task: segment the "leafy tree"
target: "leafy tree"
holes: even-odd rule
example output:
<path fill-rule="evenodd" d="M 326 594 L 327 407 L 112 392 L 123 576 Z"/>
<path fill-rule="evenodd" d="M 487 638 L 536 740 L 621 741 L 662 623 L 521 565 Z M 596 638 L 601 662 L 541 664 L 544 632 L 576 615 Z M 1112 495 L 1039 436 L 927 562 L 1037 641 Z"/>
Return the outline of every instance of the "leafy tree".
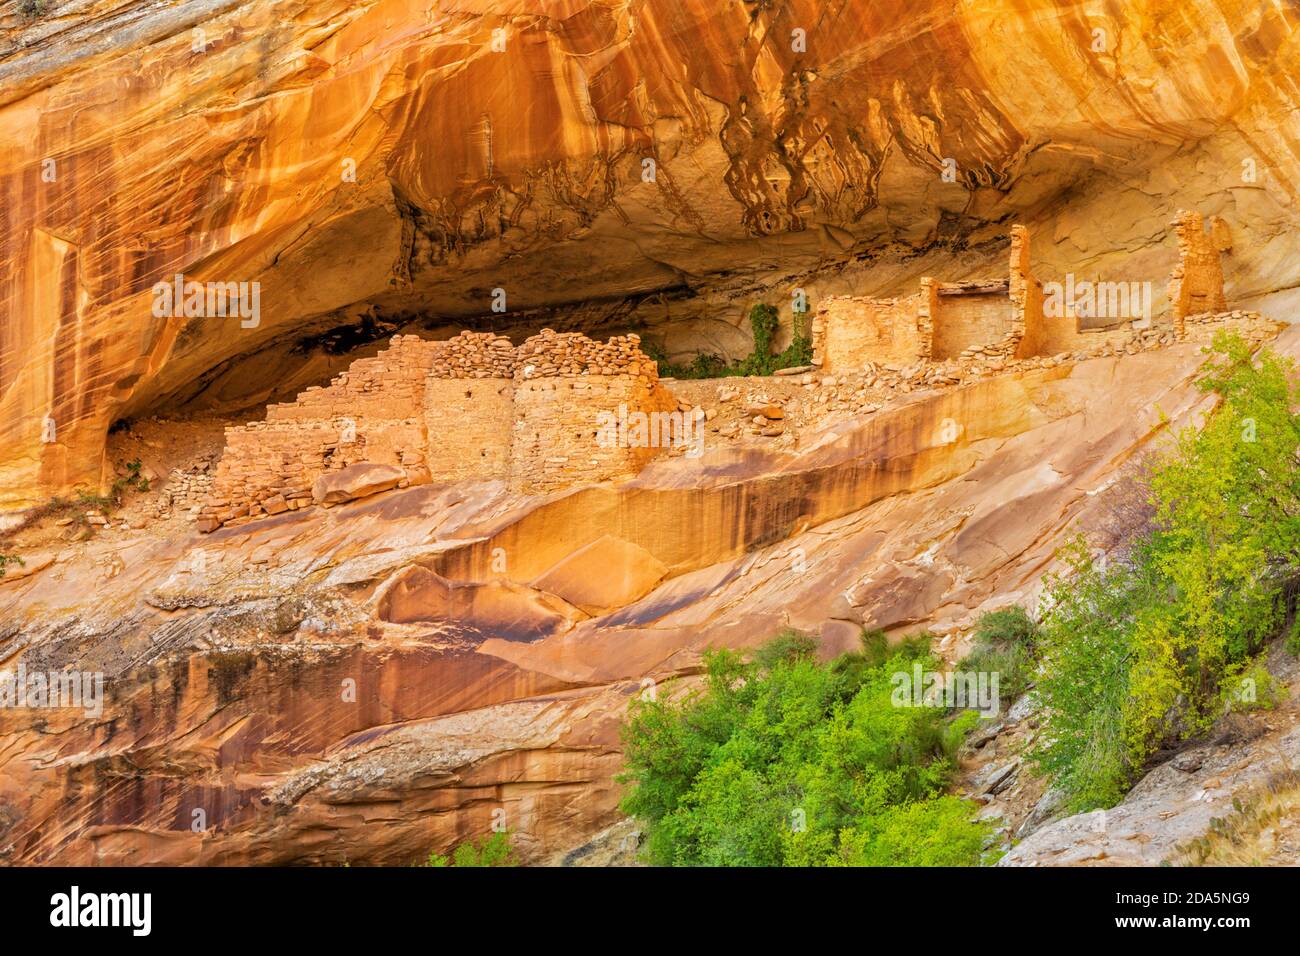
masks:
<path fill-rule="evenodd" d="M 1240 336 L 1219 333 L 1212 346 L 1217 356 L 1200 386 L 1222 400 L 1201 431 L 1186 430 L 1149 478 L 1154 514 L 1152 530 L 1134 546 L 1127 560 L 1105 569 L 1094 567 L 1081 540 L 1066 550 L 1069 572 L 1048 582 L 1051 607 L 1043 623 L 1043 671 L 1038 687 L 1047 710 L 1047 739 L 1034 756 L 1065 787 L 1075 811 L 1114 804 L 1156 749 L 1202 731 L 1240 696 L 1241 678 L 1267 640 L 1279 634 L 1295 610 L 1293 597 L 1300 561 L 1300 418 L 1291 411 L 1300 400 L 1289 362 L 1265 349 L 1256 360 Z"/>
<path fill-rule="evenodd" d="M 622 808 L 645 822 L 649 858 L 658 865 L 764 866 L 799 865 L 969 865 L 979 863 L 989 829 L 971 821 L 971 805 L 943 794 L 954 767 L 954 752 L 972 721 L 956 722 L 940 707 L 900 706 L 893 700 L 894 676 L 920 661 L 927 669 L 940 669 L 925 639 L 908 642 L 882 657 L 876 639 L 864 635 L 864 651 L 823 665 L 814 659 L 810 639 L 786 631 L 746 660 L 732 650 L 709 651 L 703 687 L 690 695 L 634 701 L 624 737 L 627 771 L 619 780 L 630 786 Z"/>

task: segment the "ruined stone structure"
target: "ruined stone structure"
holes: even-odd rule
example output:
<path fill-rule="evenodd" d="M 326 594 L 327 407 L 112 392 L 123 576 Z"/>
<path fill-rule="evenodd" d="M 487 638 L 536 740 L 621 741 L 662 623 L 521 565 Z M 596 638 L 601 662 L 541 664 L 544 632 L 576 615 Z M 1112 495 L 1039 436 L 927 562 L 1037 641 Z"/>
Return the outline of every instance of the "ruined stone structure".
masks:
<path fill-rule="evenodd" d="M 1076 281 L 1072 275 L 1046 295 L 1043 284 L 1031 271 L 1027 229 L 1013 225 L 1007 277 L 946 283 L 924 276 L 919 293 L 904 298 L 832 297 L 822 302 L 812 323 L 813 363 L 827 373 L 858 369 L 868 362 L 903 366 L 983 356 L 1010 359 L 1091 350 L 1108 341 L 1125 341 L 1146 324 L 1138 312 L 1149 312 L 1149 283 Z M 1226 309 L 1220 253 L 1230 246 L 1226 225 L 1215 216 L 1208 234 L 1198 213 L 1180 212 L 1175 222 L 1179 259 L 1169 283 L 1171 311 L 1166 323 L 1181 338 L 1188 314 L 1221 313 Z"/>
<path fill-rule="evenodd" d="M 659 381 L 656 363 L 641 352 L 637 335 L 615 337 L 602 344 L 580 334 L 545 331 L 516 347 L 503 336 L 466 332 L 446 341 L 427 341 L 411 335 L 394 337 L 390 349 L 357 361 L 325 387 L 311 387 L 294 402 L 270 406 L 264 421 L 226 428 L 226 448 L 198 523 L 203 531 L 313 504 L 313 484 L 322 476 L 362 463 L 400 467 L 403 485 L 476 479 L 503 479 L 521 493 L 546 493 L 575 484 L 632 476 L 665 447 L 661 444 L 637 447 L 605 440 L 599 432 L 603 414 L 616 417 L 621 409 L 649 413 L 674 411 L 678 403 Z"/>
<path fill-rule="evenodd" d="M 1178 246 L 1179 258 L 1168 284 L 1168 297 L 1171 304 L 1172 320 L 1181 335 L 1187 315 L 1222 311 L 1227 307 L 1223 287 L 1224 282 L 1220 254 L 1230 248 L 1227 226 L 1218 216 L 1211 218 L 1211 232 L 1206 232 L 1203 218 L 1199 213 L 1180 211 L 1174 223 Z"/>
<path fill-rule="evenodd" d="M 1013 230 L 1008 278 L 943 283 L 931 277 L 922 277 L 920 291 L 912 296 L 890 299 L 849 296 L 833 297 L 823 301 L 812 323 L 813 363 L 828 372 L 857 368 L 867 361 L 904 365 L 961 358 L 975 353 L 996 354 L 1009 358 L 1035 354 L 1042 340 L 1041 284 L 1029 273 L 1027 232 L 1023 226 L 1014 226 Z"/>

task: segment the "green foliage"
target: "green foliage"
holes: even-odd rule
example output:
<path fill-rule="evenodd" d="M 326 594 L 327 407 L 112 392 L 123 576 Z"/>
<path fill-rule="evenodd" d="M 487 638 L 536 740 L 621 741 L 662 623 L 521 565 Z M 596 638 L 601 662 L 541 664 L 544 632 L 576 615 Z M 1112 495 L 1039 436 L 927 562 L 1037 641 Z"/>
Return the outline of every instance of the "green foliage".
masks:
<path fill-rule="evenodd" d="M 1285 642 L 1285 647 L 1287 651 L 1293 655 L 1300 656 L 1300 615 L 1297 615 L 1293 620 Z"/>
<path fill-rule="evenodd" d="M 1026 692 L 1031 684 L 1034 662 L 1028 650 L 1022 645 L 1014 645 L 1004 649 L 989 647 L 975 647 L 961 665 L 961 671 L 998 675 L 998 695 L 1005 700 L 1014 700 Z"/>
<path fill-rule="evenodd" d="M 1038 625 L 1022 606 L 1014 605 L 1007 608 L 986 613 L 977 621 L 973 632 L 974 646 L 1002 650 L 1017 647 L 1023 647 L 1032 654 L 1035 648 L 1038 634 Z"/>
<path fill-rule="evenodd" d="M 423 866 L 430 867 L 513 867 L 519 865 L 514 849 L 511 843 L 509 831 L 497 831 L 479 843 L 471 842 L 462 844 L 455 849 L 450 857 L 432 852 Z"/>
<path fill-rule="evenodd" d="M 79 490 L 76 494 L 76 499 L 71 505 L 79 510 L 86 509 L 104 511 L 110 510 L 118 504 L 119 499 L 113 495 L 106 496 Z"/>
<path fill-rule="evenodd" d="M 1223 681 L 1221 692 L 1224 711 L 1243 712 L 1258 709 L 1272 710 L 1286 692 L 1286 687 L 1271 675 L 1262 661 L 1256 659 L 1245 666 L 1241 673 L 1232 675 Z"/>
<path fill-rule="evenodd" d="M 1132 768 L 1129 755 L 1123 744 L 1123 712 L 1127 702 L 1131 660 L 1130 622 L 1137 607 L 1154 596 L 1139 565 L 1117 565 L 1104 572 L 1092 560 L 1085 542 L 1079 537 L 1062 552 L 1068 571 L 1048 578 L 1047 591 L 1051 605 L 1044 618 L 1039 640 L 1042 668 L 1036 689 L 1046 714 L 1045 742 L 1031 755 L 1066 793 L 1071 811 L 1113 806 L 1124 794 Z"/>
<path fill-rule="evenodd" d="M 860 637 L 861 649 L 860 653 L 863 660 L 873 666 L 877 666 L 884 663 L 890 652 L 887 636 L 883 630 L 868 630 L 864 629 Z"/>
<path fill-rule="evenodd" d="M 649 357 L 656 361 L 660 376 L 681 379 L 699 379 L 725 377 L 730 374 L 734 374 L 725 359 L 713 353 L 699 353 L 687 364 L 677 364 L 670 362 L 666 351 L 662 344 L 647 340 L 642 343 L 642 348 Z"/>
<path fill-rule="evenodd" d="M 127 463 L 125 473 L 117 476 L 112 483 L 107 496 L 78 489 L 73 501 L 55 497 L 42 510 L 47 514 L 69 513 L 77 526 L 85 525 L 87 512 L 99 512 L 107 515 L 123 505 L 128 490 L 144 493 L 150 490 L 150 482 L 141 474 L 142 464 L 138 458 Z"/>
<path fill-rule="evenodd" d="M 704 688 L 677 700 L 662 692 L 656 700 L 635 700 L 623 732 L 627 769 L 620 781 L 631 786 L 621 806 L 646 824 L 648 857 L 657 865 L 769 866 L 784 865 L 969 865 L 978 864 L 989 829 L 971 820 L 971 805 L 942 793 L 954 769 L 953 753 L 977 718 L 952 719 L 942 708 L 896 706 L 891 677 L 919 660 L 927 669 L 940 669 L 923 638 L 878 658 L 878 640 L 864 635 L 864 651 L 823 665 L 813 658 L 813 642 L 787 631 L 746 660 L 732 650 L 707 652 Z"/>
<path fill-rule="evenodd" d="M 116 504 L 121 504 L 125 490 L 129 488 L 141 492 L 148 492 L 150 482 L 141 475 L 142 463 L 138 458 L 126 464 L 126 474 L 118 476 L 113 483 L 111 497 Z"/>
<path fill-rule="evenodd" d="M 981 859 L 981 850 L 986 838 L 983 828 L 970 823 L 971 809 L 970 804 L 951 796 L 943 796 L 927 801 L 910 803 L 894 808 L 893 812 L 870 817 L 860 826 L 843 834 L 837 858 L 830 859 L 831 865 L 862 866 L 966 866 Z M 815 865 L 818 861 L 810 858 L 806 862 L 796 857 L 791 861 L 796 865 Z"/>
<path fill-rule="evenodd" d="M 785 350 L 777 356 L 773 370 L 804 366 L 812 362 L 812 343 L 807 311 L 793 311 L 792 316 L 792 340 Z"/>
<path fill-rule="evenodd" d="M 48 11 L 50 0 L 22 0 L 19 8 L 20 12 L 25 19 L 32 20 L 44 15 Z"/>
<path fill-rule="evenodd" d="M 1212 347 L 1222 358 L 1210 365 L 1203 385 L 1223 400 L 1202 430 L 1181 433 L 1172 452 L 1154 469 L 1149 486 L 1155 513 L 1152 532 L 1136 544 L 1128 560 L 1104 570 L 1094 567 L 1081 540 L 1065 552 L 1070 572 L 1048 582 L 1052 606 L 1044 620 L 1042 640 L 1045 675 L 1037 685 L 1047 710 L 1047 741 L 1035 756 L 1068 792 L 1073 810 L 1113 805 L 1155 750 L 1205 730 L 1225 709 L 1253 657 L 1294 611 L 1291 586 L 1300 568 L 1300 419 L 1292 413 L 1300 393 L 1288 378 L 1290 363 L 1265 349 L 1256 363 L 1242 338 L 1220 334 Z"/>
<path fill-rule="evenodd" d="M 999 695 L 1009 700 L 1017 698 L 1027 690 L 1032 680 L 1034 668 L 1034 654 L 1038 638 L 1038 626 L 1021 606 L 1014 606 L 983 614 L 974 627 L 972 650 L 960 666 L 963 671 L 998 673 Z"/>
<path fill-rule="evenodd" d="M 755 651 L 751 659 L 760 670 L 769 670 L 778 664 L 791 662 L 814 655 L 817 648 L 817 640 L 795 630 L 787 628 Z"/>
<path fill-rule="evenodd" d="M 766 303 L 757 303 L 750 309 L 749 318 L 753 335 L 754 349 L 754 355 L 770 356 L 772 340 L 779 327 L 779 314 L 776 308 Z"/>
<path fill-rule="evenodd" d="M 806 312 L 794 312 L 792 341 L 782 353 L 772 354 L 772 344 L 779 326 L 779 314 L 776 308 L 766 303 L 760 303 L 752 306 L 749 317 L 755 347 L 747 357 L 730 365 L 720 356 L 710 353 L 698 353 L 689 364 L 669 363 L 666 351 L 661 344 L 650 342 L 642 344 L 646 354 L 657 362 L 661 376 L 682 379 L 716 378 L 732 376 L 768 376 L 780 369 L 808 365 L 811 361 L 812 347 Z"/>

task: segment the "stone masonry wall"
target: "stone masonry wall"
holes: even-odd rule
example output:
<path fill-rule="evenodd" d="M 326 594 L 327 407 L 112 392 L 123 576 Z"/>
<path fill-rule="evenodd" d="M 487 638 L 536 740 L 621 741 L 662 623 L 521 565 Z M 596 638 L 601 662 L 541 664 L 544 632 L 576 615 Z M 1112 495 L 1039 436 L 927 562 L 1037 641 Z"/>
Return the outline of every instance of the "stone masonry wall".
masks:
<path fill-rule="evenodd" d="M 658 381 L 657 365 L 640 351 L 638 336 L 616 337 L 603 344 L 576 333 L 558 334 L 546 329 L 517 348 L 501 335 L 465 332 L 449 340 L 435 342 L 400 335 L 380 354 L 356 361 L 327 386 L 309 388 L 294 402 L 268 406 L 266 420 L 226 428 L 226 448 L 197 521 L 201 532 L 311 505 L 313 483 L 322 475 L 361 462 L 394 465 L 406 471 L 403 484 L 499 477 L 522 491 L 551 491 L 576 483 L 633 475 L 662 448 L 602 448 L 590 432 L 599 411 L 617 412 L 619 405 L 646 411 L 676 408 L 674 399 Z"/>
<path fill-rule="evenodd" d="M 1011 227 L 1009 278 L 943 283 L 931 277 L 922 277 L 920 292 L 913 296 L 890 299 L 848 296 L 831 297 L 819 305 L 812 327 L 813 364 L 828 373 L 859 370 L 868 362 L 900 366 L 986 354 L 1024 357 L 1036 349 L 1042 314 L 1041 286 L 1030 272 L 1028 232 L 1019 225 Z"/>
<path fill-rule="evenodd" d="M 916 360 L 923 348 L 918 312 L 924 298 L 919 294 L 904 298 L 884 299 L 841 296 L 827 298 L 819 306 L 812 323 L 813 363 L 827 373 L 861 365 L 860 356 L 866 354 L 878 357 L 879 361 L 906 364 Z"/>
<path fill-rule="evenodd" d="M 938 312 L 933 316 L 932 359 L 936 361 L 957 357 L 972 347 L 999 344 L 1013 334 L 1012 307 L 1006 286 L 990 291 L 983 291 L 984 283 L 945 283 L 938 286 Z"/>
<path fill-rule="evenodd" d="M 425 343 L 435 356 L 425 383 L 422 411 L 427 437 L 427 457 L 431 480 L 437 482 L 508 477 L 510 470 L 510 443 L 514 418 L 513 379 L 516 363 L 516 349 L 506 337 L 465 331 L 449 340 Z"/>
<path fill-rule="evenodd" d="M 658 381 L 657 363 L 640 352 L 638 336 L 615 337 L 602 344 L 577 334 L 559 334 L 545 330 L 519 347 L 514 396 L 516 419 L 511 452 L 513 487 L 525 493 L 547 493 L 581 481 L 601 481 L 636 475 L 647 462 L 665 449 L 659 443 L 637 447 L 601 439 L 602 414 L 617 418 L 620 411 L 673 412 L 678 403 Z"/>
<path fill-rule="evenodd" d="M 1212 233 L 1207 233 L 1202 215 L 1196 212 L 1180 211 L 1173 223 L 1178 242 L 1178 261 L 1169 279 L 1168 292 L 1174 324 L 1180 335 L 1184 330 L 1184 321 L 1188 315 L 1211 312 L 1222 312 L 1226 307 L 1220 251 L 1222 236 L 1226 235 L 1226 225 L 1216 218 Z"/>
<path fill-rule="evenodd" d="M 933 359 L 934 320 L 940 309 L 938 295 L 939 283 L 931 277 L 922 277 L 920 281 L 921 290 L 919 294 L 917 310 L 918 351 L 917 358 L 924 363 Z"/>
<path fill-rule="evenodd" d="M 1011 246 L 1009 260 L 1008 294 L 1012 309 L 1012 333 L 1017 339 L 1016 358 L 1022 358 L 1043 354 L 1045 337 L 1042 284 L 1031 272 L 1029 239 L 1027 229 L 1021 225 L 1013 225 L 1011 231 Z"/>
<path fill-rule="evenodd" d="M 426 387 L 423 414 L 428 440 L 427 460 L 432 482 L 440 482 L 504 477 L 509 474 L 511 436 L 514 420 L 513 379 L 492 377 L 466 379 L 430 378 Z"/>
<path fill-rule="evenodd" d="M 1089 326 L 1068 307 L 1062 316 L 1046 316 L 1044 286 L 1031 271 L 1028 233 L 1022 225 L 1012 226 L 1007 279 L 974 280 L 943 284 L 930 277 L 922 278 L 920 295 L 902 299 L 839 296 L 823 301 L 813 323 L 813 364 L 829 374 L 860 370 L 867 365 L 882 364 L 901 368 L 921 363 L 971 359 L 1021 359 L 1087 351 L 1128 342 L 1145 329 L 1131 320 Z M 1182 211 L 1175 222 L 1180 258 L 1169 283 L 1173 323 L 1163 326 L 1182 338 L 1186 316 L 1226 311 L 1220 255 L 1232 243 L 1226 223 L 1214 216 L 1207 232 L 1201 215 Z M 1154 328 L 1157 339 L 1164 329 Z"/>

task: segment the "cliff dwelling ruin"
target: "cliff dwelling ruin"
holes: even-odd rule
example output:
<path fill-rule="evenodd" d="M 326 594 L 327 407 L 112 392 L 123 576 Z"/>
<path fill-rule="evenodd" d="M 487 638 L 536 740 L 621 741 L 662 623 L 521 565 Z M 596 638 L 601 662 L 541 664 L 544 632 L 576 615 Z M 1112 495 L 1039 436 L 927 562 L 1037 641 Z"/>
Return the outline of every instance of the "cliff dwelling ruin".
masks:
<path fill-rule="evenodd" d="M 1024 225 L 1012 226 L 1007 276 L 947 283 L 928 276 L 920 280 L 920 292 L 901 298 L 843 296 L 827 298 L 820 306 L 812 322 L 813 364 L 826 373 L 861 367 L 864 362 L 911 364 L 970 358 L 977 355 L 1020 359 L 1092 349 L 1108 341 L 1122 342 L 1150 324 L 1150 282 L 1094 283 L 1069 276 L 1045 293 L 1045 284 L 1031 272 L 1029 237 Z M 1162 327 L 1182 337 L 1188 315 L 1218 314 L 1226 309 L 1220 254 L 1231 246 L 1226 223 L 1214 216 L 1208 233 L 1200 213 L 1180 211 L 1173 225 L 1178 245 L 1178 260 L 1167 286 L 1170 308 Z"/>
<path fill-rule="evenodd" d="M 1211 835 L 1231 803 L 1300 758 L 1300 655 L 1288 647 L 1300 569 L 1280 488 L 1300 486 L 1289 394 L 1240 430 L 1210 341 L 1256 352 L 1269 394 L 1299 351 L 1300 261 L 1294 254 L 1300 170 L 1300 6 L 1197 0 L 775 3 L 655 2 L 66 3 L 20 0 L 0 10 L 0 801 L 0 866 L 350 865 L 344 896 L 372 865 L 407 866 L 507 842 L 523 864 L 644 863 L 663 851 L 664 826 L 628 808 L 634 722 L 708 691 L 713 661 L 743 663 L 750 741 L 669 752 L 674 831 L 711 845 L 709 864 L 858 863 L 940 849 L 1034 864 L 1162 862 L 1169 840 Z M 1102 740 L 1160 786 L 1108 805 L 1106 833 L 1071 813 L 1065 780 L 1038 774 L 1030 750 L 1052 743 L 1050 687 L 1077 686 L 1083 777 L 1096 781 Z M 1172 482 L 1203 498 L 1180 513 L 1215 545 L 1180 562 L 1183 578 L 1121 576 L 1152 526 L 1148 473 L 1208 427 L 1206 480 Z M 887 710 L 873 662 L 927 645 L 931 672 L 1008 670 L 994 720 Z M 1074 550 L 1152 598 L 1138 631 L 987 629 L 988 616 L 1019 611 L 1043 628 Z M 1159 652 L 1176 638 L 1204 700 L 1181 711 L 1153 671 L 1118 668 L 1121 649 Z M 4 670 L 72 678 L 95 706 L 14 706 Z M 1261 701 L 1288 684 L 1267 713 L 1232 712 L 1229 741 L 1187 739 L 1256 679 Z M 1125 676 L 1104 695 L 1049 674 L 1057 648 L 1076 650 L 1081 674 Z M 926 765 L 913 774 L 877 745 L 908 726 Z M 1130 752 L 1129 707 L 1162 734 L 1158 754 Z M 792 697 L 770 697 L 749 676 L 790 663 Z M 816 767 L 750 759 L 775 749 L 850 757 Z M 1270 658 L 1224 659 L 1222 653 L 1270 638 Z M 934 783 L 929 811 L 897 780 Z M 1296 862 L 1300 820 L 1273 847 Z M 1231 569 L 1240 588 L 1197 587 Z M 1260 462 L 1280 479 L 1250 486 Z M 1178 616 L 1163 597 L 1191 594 Z"/>
<path fill-rule="evenodd" d="M 309 388 L 293 402 L 269 406 L 265 420 L 226 428 L 224 453 L 197 511 L 197 526 L 203 533 L 319 503 L 326 506 L 396 487 L 477 479 L 499 479 L 521 494 L 546 494 L 581 484 L 630 478 L 665 450 L 681 451 L 683 416 L 704 420 L 706 411 L 670 392 L 636 335 L 616 336 L 601 344 L 579 333 L 558 333 L 548 329 L 515 347 L 505 336 L 465 331 L 449 340 L 427 341 L 413 335 L 398 336 L 379 355 L 358 360 L 326 386 Z M 1024 226 L 1011 227 L 1008 276 L 952 282 L 923 276 L 918 293 L 902 298 L 832 297 L 821 302 L 812 322 L 813 368 L 827 383 L 871 369 L 872 385 L 887 396 L 920 387 L 943 387 L 1007 369 L 1009 364 L 1159 347 L 1186 338 L 1189 320 L 1202 339 L 1222 324 L 1266 325 L 1256 313 L 1226 312 L 1220 254 L 1228 245 L 1226 225 L 1216 217 L 1209 232 L 1197 213 L 1180 212 L 1174 224 L 1179 256 L 1168 287 L 1171 308 L 1157 326 L 1131 311 L 1140 299 L 1126 296 L 1120 308 L 1082 308 L 1071 277 L 1062 309 L 1031 270 L 1029 237 Z M 603 441 L 601 428 L 614 413 L 678 416 L 668 441 Z M 784 416 L 760 405 L 747 433 L 769 438 L 785 435 Z M 741 433 L 715 428 L 715 438 L 729 439 Z M 853 411 L 869 414 L 877 406 L 858 404 Z M 805 374 L 798 384 L 809 388 L 813 377 Z"/>
<path fill-rule="evenodd" d="M 226 448 L 197 524 L 202 531 L 296 509 L 314 501 L 326 504 L 397 486 L 499 477 L 523 493 L 544 493 L 581 482 L 629 477 L 665 446 L 600 441 L 600 414 L 621 407 L 647 413 L 677 413 L 677 402 L 659 382 L 657 365 L 640 351 L 636 335 L 614 337 L 602 344 L 581 334 L 544 331 L 516 348 L 503 336 L 467 331 L 447 341 L 425 341 L 414 335 L 400 336 L 375 357 L 358 360 L 327 386 L 310 388 L 294 402 L 270 406 L 264 421 L 226 428 Z M 319 481 L 329 473 L 347 483 L 350 469 L 362 486 L 350 489 Z"/>

